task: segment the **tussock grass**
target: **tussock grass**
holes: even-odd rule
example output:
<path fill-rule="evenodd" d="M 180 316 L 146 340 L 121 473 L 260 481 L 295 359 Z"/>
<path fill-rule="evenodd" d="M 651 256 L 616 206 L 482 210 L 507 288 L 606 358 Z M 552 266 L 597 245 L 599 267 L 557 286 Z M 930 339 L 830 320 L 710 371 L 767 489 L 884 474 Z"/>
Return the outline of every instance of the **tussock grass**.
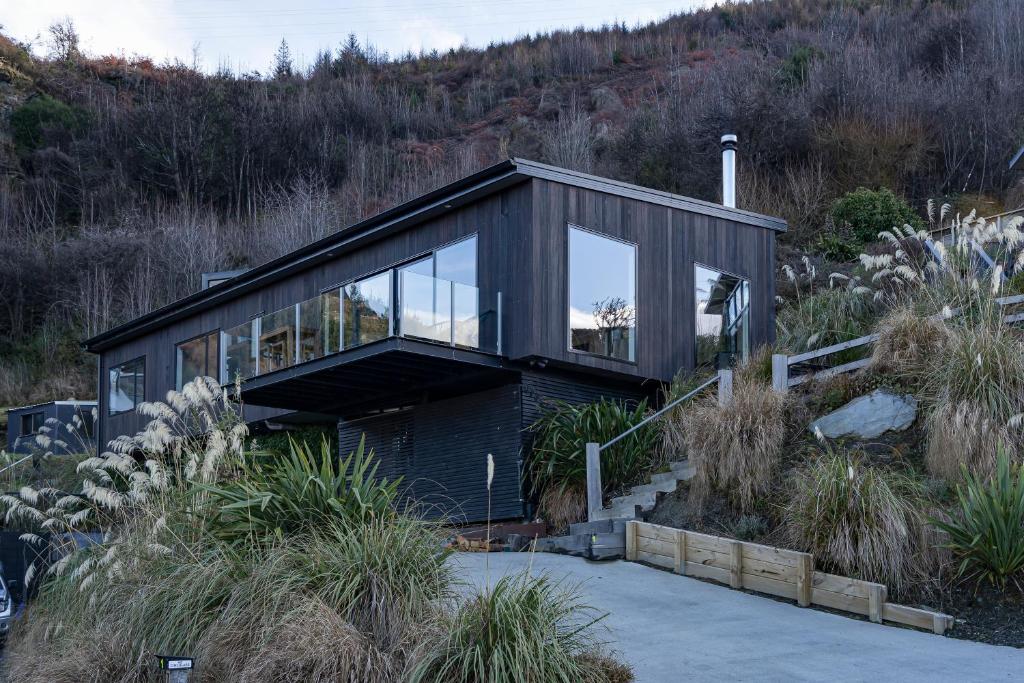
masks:
<path fill-rule="evenodd" d="M 920 488 L 910 477 L 896 472 L 864 464 L 855 456 L 827 449 L 793 472 L 784 518 L 784 533 L 793 546 L 814 554 L 817 561 L 840 574 L 887 584 L 894 593 L 901 593 L 917 575 L 916 559 L 921 548 L 923 518 L 919 510 Z"/>
<path fill-rule="evenodd" d="M 873 346 L 870 367 L 872 371 L 896 376 L 917 383 L 923 381 L 931 364 L 937 356 L 941 356 L 948 342 L 950 333 L 945 323 L 928 316 L 923 316 L 907 307 L 898 307 L 884 316 L 875 329 L 880 336 Z"/>
<path fill-rule="evenodd" d="M 436 648 L 417 665 L 412 681 L 427 681 L 512 683 L 525 682 L 575 683 L 583 681 L 631 680 L 622 678 L 621 667 L 610 667 L 599 657 L 591 656 L 596 644 L 593 628 L 603 617 L 581 603 L 577 589 L 552 582 L 547 576 L 534 577 L 524 573 L 502 577 L 493 587 L 481 590 L 458 611 L 440 647 Z"/>
<path fill-rule="evenodd" d="M 768 385 L 755 381 L 736 381 L 732 403 L 720 407 L 716 396 L 698 399 L 691 409 L 682 411 L 671 419 L 678 422 L 671 428 L 679 433 L 695 471 L 690 490 L 699 503 L 713 489 L 725 492 L 742 512 L 754 511 L 758 503 L 768 492 L 781 463 L 787 434 L 790 428 L 792 403 L 789 396 L 774 392 Z"/>

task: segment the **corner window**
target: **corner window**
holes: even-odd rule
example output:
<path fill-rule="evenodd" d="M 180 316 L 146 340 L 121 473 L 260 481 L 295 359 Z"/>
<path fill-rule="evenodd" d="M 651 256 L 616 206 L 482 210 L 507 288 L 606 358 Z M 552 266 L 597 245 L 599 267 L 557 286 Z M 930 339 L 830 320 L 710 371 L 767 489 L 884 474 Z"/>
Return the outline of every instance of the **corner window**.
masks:
<path fill-rule="evenodd" d="M 180 344 L 176 345 L 176 387 L 180 391 L 183 386 L 197 377 L 206 376 L 218 378 L 219 354 L 219 332 L 213 332 Z"/>
<path fill-rule="evenodd" d="M 569 339 L 570 349 L 629 361 L 636 361 L 636 246 L 631 244 L 570 226 L 568 239 L 569 293 Z"/>
<path fill-rule="evenodd" d="M 391 285 L 392 271 L 383 273 L 348 284 L 343 287 L 343 347 L 348 348 L 387 338 L 391 333 L 390 311 L 391 307 Z"/>
<path fill-rule="evenodd" d="M 24 414 L 21 417 L 21 423 L 20 436 L 29 436 L 38 434 L 44 423 L 44 414 L 42 411 Z"/>
<path fill-rule="evenodd" d="M 695 322 L 696 346 L 696 367 L 728 368 L 737 360 L 741 361 L 749 357 L 750 284 L 747 280 L 699 264 L 695 265 L 696 318 Z"/>
<path fill-rule="evenodd" d="M 109 391 L 108 398 L 108 411 L 110 415 L 131 411 L 145 400 L 145 358 L 141 357 L 111 368 L 108 372 Z"/>

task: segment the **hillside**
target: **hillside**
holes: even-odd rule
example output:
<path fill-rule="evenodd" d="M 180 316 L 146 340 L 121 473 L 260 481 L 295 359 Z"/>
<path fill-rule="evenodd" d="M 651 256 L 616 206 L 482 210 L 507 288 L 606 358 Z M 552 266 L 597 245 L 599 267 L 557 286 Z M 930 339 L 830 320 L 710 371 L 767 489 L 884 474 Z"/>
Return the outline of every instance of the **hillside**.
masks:
<path fill-rule="evenodd" d="M 265 73 L 201 73 L 184 64 L 83 54 L 65 30 L 46 59 L 33 58 L 24 46 L 0 36 L 0 397 L 0 405 L 93 393 L 94 362 L 79 351 L 77 340 L 194 291 L 202 271 L 253 266 L 402 200 L 512 154 L 716 201 L 719 178 L 718 137 L 729 130 L 741 137 L 739 206 L 788 219 L 787 258 L 846 238 L 826 217 L 834 200 L 857 187 L 888 188 L 916 208 L 932 197 L 994 213 L 1024 197 L 1005 163 L 1024 140 L 1024 5 L 1013 0 L 891 2 L 780 0 L 720 6 L 644 27 L 562 32 L 489 47 L 389 60 L 350 39 L 299 74 L 283 56 Z"/>

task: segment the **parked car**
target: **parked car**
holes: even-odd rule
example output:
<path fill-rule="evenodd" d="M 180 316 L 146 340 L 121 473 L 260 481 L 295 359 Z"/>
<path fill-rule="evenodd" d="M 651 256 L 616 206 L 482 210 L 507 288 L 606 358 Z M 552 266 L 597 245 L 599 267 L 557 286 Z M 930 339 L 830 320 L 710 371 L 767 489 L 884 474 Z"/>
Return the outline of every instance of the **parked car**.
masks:
<path fill-rule="evenodd" d="M 5 638 L 10 628 L 14 614 L 14 606 L 11 593 L 5 580 L 0 575 L 0 639 Z"/>

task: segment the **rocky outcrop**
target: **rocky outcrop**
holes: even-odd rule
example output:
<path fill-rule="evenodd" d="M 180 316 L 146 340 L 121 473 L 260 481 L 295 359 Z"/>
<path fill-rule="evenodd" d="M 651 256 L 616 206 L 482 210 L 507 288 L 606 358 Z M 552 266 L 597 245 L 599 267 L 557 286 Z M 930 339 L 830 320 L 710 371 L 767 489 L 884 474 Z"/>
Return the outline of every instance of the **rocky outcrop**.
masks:
<path fill-rule="evenodd" d="M 831 438 L 847 437 L 874 438 L 888 431 L 901 431 L 906 429 L 916 420 L 917 410 L 917 400 L 909 394 L 901 396 L 879 389 L 857 398 L 836 410 L 812 422 L 809 428 L 813 432 L 820 432 L 823 436 Z"/>

